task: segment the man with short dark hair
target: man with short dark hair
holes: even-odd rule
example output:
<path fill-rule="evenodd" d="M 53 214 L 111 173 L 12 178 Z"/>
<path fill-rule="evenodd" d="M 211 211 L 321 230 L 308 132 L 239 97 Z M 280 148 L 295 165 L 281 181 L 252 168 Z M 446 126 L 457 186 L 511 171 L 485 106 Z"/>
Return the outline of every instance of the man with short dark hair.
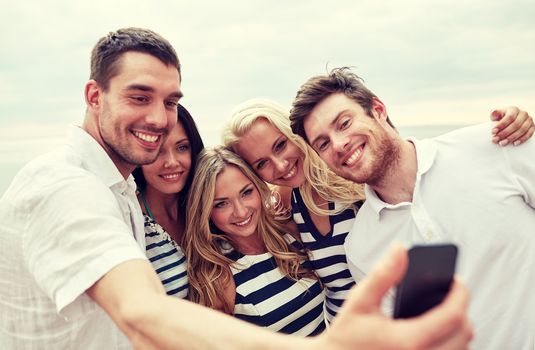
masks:
<path fill-rule="evenodd" d="M 114 349 L 128 345 L 128 341 L 102 308 L 97 305 L 101 301 L 99 285 L 115 270 L 125 266 L 140 264 L 139 275 L 145 270 L 143 218 L 135 195 L 135 184 L 130 174 L 137 165 L 153 163 L 167 134 L 177 122 L 176 107 L 182 94 L 180 88 L 180 65 L 174 49 L 165 39 L 150 30 L 135 28 L 127 28 L 111 33 L 99 40 L 92 53 L 90 81 L 85 85 L 86 112 L 82 127 L 71 126 L 64 150 L 39 157 L 24 167 L 15 178 L 0 202 L 2 254 L 2 280 L 10 283 L 1 285 L 1 343 L 7 348 L 13 348 Z M 135 291 L 122 290 L 125 301 Z M 156 290 L 161 286 L 149 280 Z"/>
<path fill-rule="evenodd" d="M 391 241 L 401 241 L 410 245 L 452 241 L 460 247 L 458 271 L 470 288 L 472 300 L 468 311 L 475 328 L 474 349 L 533 349 L 535 341 L 535 299 L 532 295 L 535 278 L 535 144 L 532 138 L 517 147 L 500 147 L 487 140 L 493 126 L 489 123 L 461 129 L 436 138 L 420 141 L 412 138 L 405 140 L 397 133 L 389 119 L 385 105 L 348 68 L 339 68 L 325 75 L 312 78 L 301 87 L 294 101 L 291 116 L 292 130 L 304 137 L 334 172 L 345 178 L 365 185 L 366 201 L 357 215 L 354 225 L 345 242 L 348 264 L 355 280 L 361 281 Z M 532 124 L 527 133 L 528 138 L 534 133 Z"/>
<path fill-rule="evenodd" d="M 65 149 L 36 158 L 20 171 L 0 201 L 0 344 L 7 349 L 121 349 L 133 347 L 159 349 L 337 349 L 404 346 L 408 349 L 428 348 L 438 345 L 451 348 L 465 347 L 471 336 L 471 327 L 466 318 L 467 293 L 462 284 L 457 283 L 446 302 L 430 312 L 410 322 L 393 322 L 379 313 L 379 304 L 385 292 L 403 276 L 408 258 L 401 248 L 394 249 L 370 278 L 355 289 L 332 327 L 319 337 L 304 339 L 274 333 L 184 300 L 167 296 L 162 285 L 144 254 L 143 217 L 136 199 L 134 182 L 130 174 L 135 167 L 155 160 L 166 136 L 176 123 L 177 104 L 181 96 L 179 60 L 167 41 L 152 31 L 129 27 L 110 34 L 99 41 L 92 53 L 91 78 L 85 87 L 86 113 L 82 128 L 72 126 Z"/>

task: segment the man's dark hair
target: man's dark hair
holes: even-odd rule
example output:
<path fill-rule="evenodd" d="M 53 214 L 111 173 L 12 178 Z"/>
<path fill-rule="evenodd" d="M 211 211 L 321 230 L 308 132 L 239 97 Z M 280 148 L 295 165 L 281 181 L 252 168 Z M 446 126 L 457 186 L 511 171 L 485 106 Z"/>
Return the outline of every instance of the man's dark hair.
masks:
<path fill-rule="evenodd" d="M 108 89 L 110 79 L 118 74 L 120 66 L 120 59 L 123 53 L 133 51 L 149 54 L 157 58 L 166 65 L 171 65 L 177 68 L 180 75 L 180 62 L 174 49 L 169 42 L 158 34 L 150 30 L 141 28 L 123 28 L 109 34 L 101 38 L 93 48 L 91 56 L 91 67 L 90 78 L 96 81 L 104 90 Z"/>
<path fill-rule="evenodd" d="M 180 220 L 185 220 L 186 214 L 186 207 L 191 186 L 196 168 L 199 153 L 205 148 L 201 137 L 193 118 L 186 108 L 179 104 L 177 108 L 177 113 L 178 123 L 181 124 L 185 131 L 188 138 L 191 149 L 191 164 L 188 176 L 183 188 L 178 195 L 178 207 L 180 218 Z M 138 190 L 143 191 L 146 186 L 146 180 L 143 174 L 141 167 L 137 167 L 132 173 L 135 179 Z"/>
<path fill-rule="evenodd" d="M 349 67 L 334 68 L 326 75 L 320 75 L 311 78 L 300 87 L 292 104 L 292 108 L 290 114 L 291 127 L 293 132 L 307 140 L 306 134 L 304 128 L 304 122 L 316 105 L 332 94 L 337 93 L 342 93 L 360 105 L 364 110 L 368 116 L 372 116 L 373 99 L 378 97 L 364 85 L 362 79 L 351 71 Z M 395 129 L 395 128 L 387 116 L 387 123 Z"/>

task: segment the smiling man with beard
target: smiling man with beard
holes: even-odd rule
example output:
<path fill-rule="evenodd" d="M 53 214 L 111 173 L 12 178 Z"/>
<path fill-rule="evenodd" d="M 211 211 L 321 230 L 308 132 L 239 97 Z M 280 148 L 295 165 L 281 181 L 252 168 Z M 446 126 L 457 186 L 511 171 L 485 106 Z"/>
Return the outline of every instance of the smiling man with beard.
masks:
<path fill-rule="evenodd" d="M 358 213 L 354 225 L 345 242 L 348 263 L 355 281 L 361 281 L 391 241 L 401 241 L 409 245 L 452 241 L 460 247 L 458 273 L 468 284 L 473 299 L 468 310 L 474 324 L 476 336 L 472 346 L 477 349 L 533 349 L 535 340 L 535 299 L 532 295 L 535 282 L 535 144 L 532 138 L 517 147 L 500 147 L 488 139 L 494 126 L 489 123 L 461 129 L 439 137 L 425 140 L 403 139 L 396 131 L 387 113 L 385 105 L 347 68 L 338 68 L 325 75 L 312 78 L 301 87 L 293 103 L 291 114 L 292 130 L 306 139 L 333 171 L 346 179 L 365 184 L 366 201 Z M 528 123 L 522 128 L 526 138 L 532 137 L 533 129 L 531 118 L 523 118 Z M 496 117 L 502 116 L 505 111 L 494 111 Z"/>

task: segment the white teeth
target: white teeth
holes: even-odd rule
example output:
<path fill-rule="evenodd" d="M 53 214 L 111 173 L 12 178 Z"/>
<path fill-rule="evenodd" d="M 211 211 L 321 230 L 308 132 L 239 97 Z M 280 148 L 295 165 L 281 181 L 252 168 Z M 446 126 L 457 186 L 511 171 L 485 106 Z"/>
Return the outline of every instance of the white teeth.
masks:
<path fill-rule="evenodd" d="M 177 179 L 181 176 L 180 175 L 179 173 L 174 173 L 176 174 L 171 174 L 161 175 L 161 177 L 167 180 L 172 180 Z"/>
<path fill-rule="evenodd" d="M 360 147 L 346 160 L 345 164 L 349 166 L 353 165 L 353 163 L 357 160 L 360 155 L 362 151 L 362 148 Z"/>
<path fill-rule="evenodd" d="M 283 176 L 283 179 L 288 179 L 292 177 L 296 174 L 296 166 L 294 166 L 287 174 Z"/>
<path fill-rule="evenodd" d="M 150 135 L 142 133 L 137 131 L 133 131 L 133 134 L 140 139 L 144 141 L 153 143 L 156 142 L 159 138 L 159 136 Z"/>
<path fill-rule="evenodd" d="M 238 226 L 243 226 L 248 225 L 252 218 L 252 216 L 249 216 L 247 219 L 241 222 L 235 222 L 234 224 Z"/>

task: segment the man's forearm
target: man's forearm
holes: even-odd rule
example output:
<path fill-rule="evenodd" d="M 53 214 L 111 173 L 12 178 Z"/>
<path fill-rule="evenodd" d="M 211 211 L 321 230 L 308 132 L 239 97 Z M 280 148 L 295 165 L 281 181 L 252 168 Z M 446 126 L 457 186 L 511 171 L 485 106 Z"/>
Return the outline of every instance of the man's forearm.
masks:
<path fill-rule="evenodd" d="M 127 326 L 136 333 L 131 338 L 134 343 L 148 343 L 158 349 L 245 349 L 264 350 L 287 348 L 291 347 L 295 349 L 309 347 L 313 343 L 312 339 L 307 339 L 283 335 L 269 330 L 258 327 L 224 314 L 187 301 L 161 295 L 144 304 L 142 308 L 134 310 L 132 314 L 127 317 L 130 321 Z"/>
<path fill-rule="evenodd" d="M 151 265 L 145 260 L 132 260 L 120 264 L 109 272 L 87 291 L 88 295 L 100 305 L 110 316 L 135 347 L 145 349 L 251 349 L 258 350 L 278 349 L 286 347 L 303 348 L 305 344 L 309 350 L 313 340 L 287 336 L 257 327 L 222 313 L 178 298 L 167 296 Z"/>

